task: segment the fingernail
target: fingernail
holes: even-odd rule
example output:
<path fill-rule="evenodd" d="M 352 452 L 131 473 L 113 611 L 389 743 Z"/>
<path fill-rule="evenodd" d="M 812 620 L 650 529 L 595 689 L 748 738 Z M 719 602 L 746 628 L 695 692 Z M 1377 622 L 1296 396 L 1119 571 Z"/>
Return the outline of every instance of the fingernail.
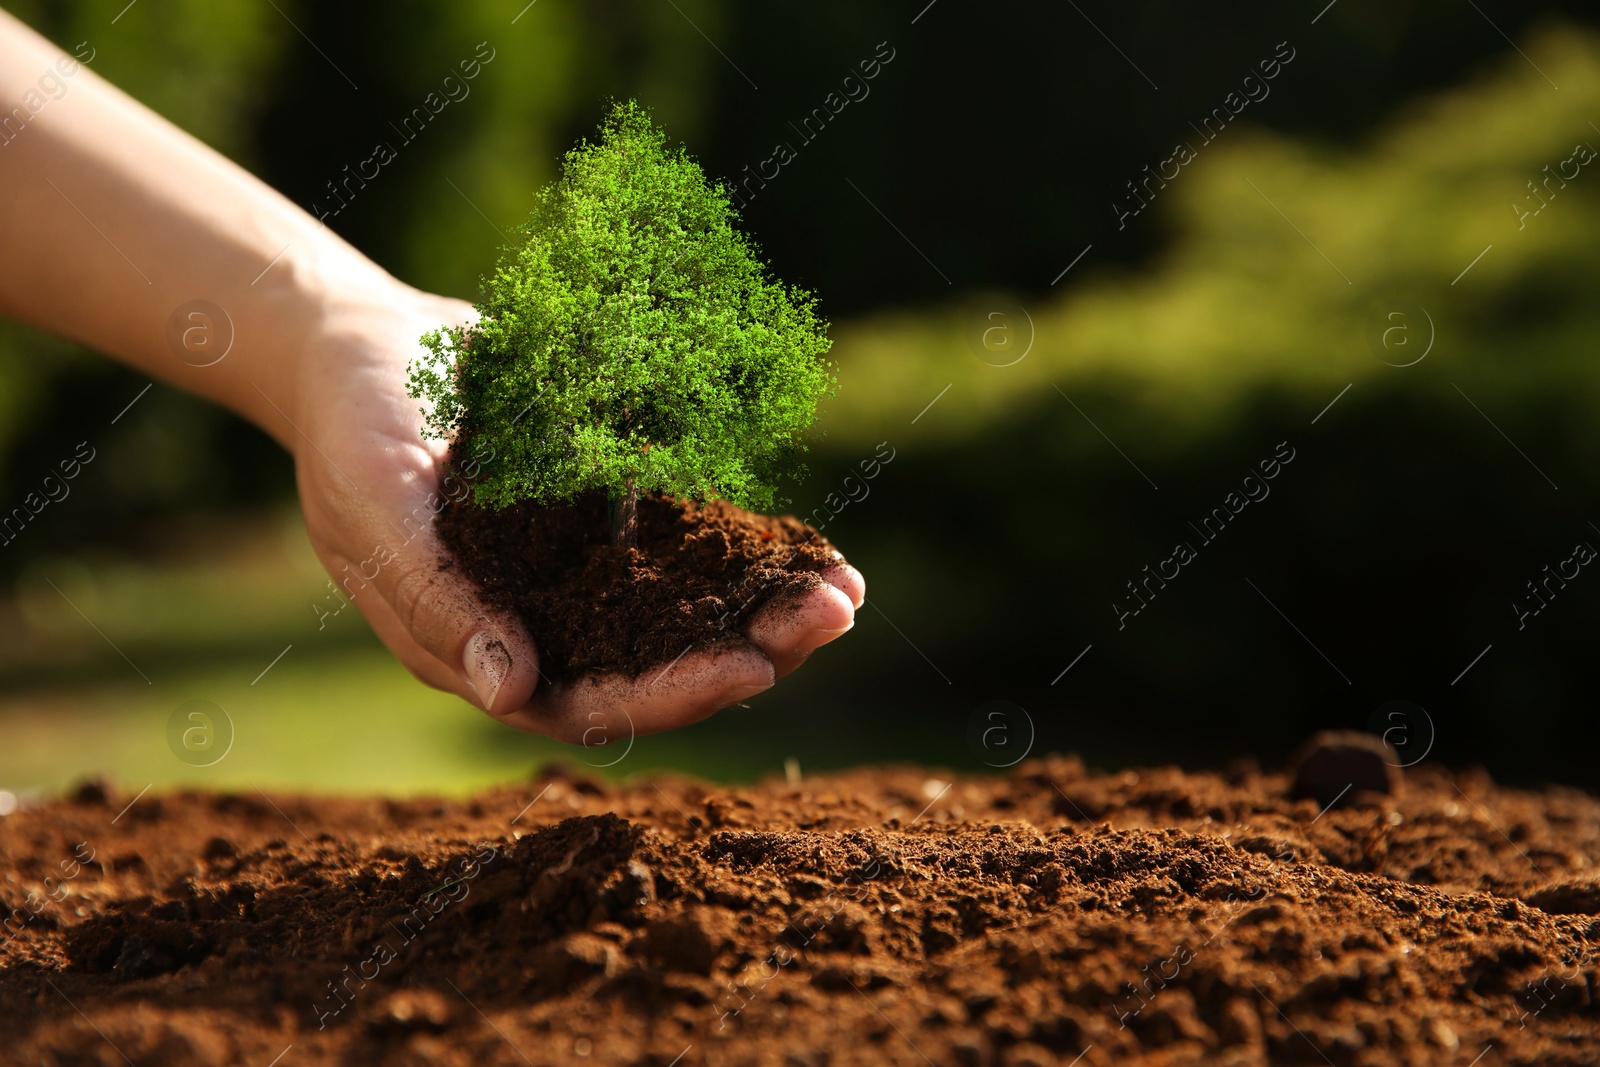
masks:
<path fill-rule="evenodd" d="M 723 708 L 743 702 L 760 693 L 772 688 L 773 683 L 764 683 L 766 684 L 738 686 L 724 692 L 717 702 L 717 708 Z"/>
<path fill-rule="evenodd" d="M 468 681 L 479 697 L 482 707 L 486 710 L 492 710 L 496 696 L 509 674 L 512 660 L 509 650 L 501 638 L 495 632 L 486 630 L 474 634 L 467 643 L 463 659 L 463 667 Z"/>

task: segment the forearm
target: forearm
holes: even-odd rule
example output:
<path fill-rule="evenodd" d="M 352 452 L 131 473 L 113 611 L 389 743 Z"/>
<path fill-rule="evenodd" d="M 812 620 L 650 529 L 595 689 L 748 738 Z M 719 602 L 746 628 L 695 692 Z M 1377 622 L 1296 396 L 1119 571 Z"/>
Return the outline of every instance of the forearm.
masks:
<path fill-rule="evenodd" d="M 0 311 L 75 340 L 156 376 L 224 404 L 290 445 L 297 402 L 298 361 L 312 332 L 325 328 L 331 315 L 375 313 L 405 290 L 387 274 L 273 189 L 116 89 L 0 10 L 0 291 Z M 220 307 L 231 324 L 232 342 L 224 359 L 206 366 L 227 339 L 228 325 L 174 314 L 197 300 Z M 52 94 L 41 93 L 40 80 L 49 71 Z"/>

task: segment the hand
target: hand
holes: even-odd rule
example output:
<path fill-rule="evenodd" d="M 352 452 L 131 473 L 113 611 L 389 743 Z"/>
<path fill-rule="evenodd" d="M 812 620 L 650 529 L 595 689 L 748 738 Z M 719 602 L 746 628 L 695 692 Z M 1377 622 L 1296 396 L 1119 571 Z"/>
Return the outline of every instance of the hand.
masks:
<path fill-rule="evenodd" d="M 323 326 L 312 333 L 293 376 L 293 404 L 272 398 L 292 420 L 298 486 L 312 545 L 344 595 L 357 605 L 384 643 L 420 680 L 469 700 L 506 725 L 574 743 L 657 732 L 687 725 L 763 691 L 800 665 L 812 651 L 848 630 L 864 597 L 864 578 L 841 558 L 814 586 L 758 612 L 744 626 L 745 646 L 698 651 L 630 678 L 612 674 L 586 675 L 567 683 L 550 683 L 540 674 L 537 650 L 519 619 L 487 610 L 465 574 L 439 565 L 448 555 L 434 532 L 436 493 L 446 452 L 444 443 L 422 438 L 420 404 L 406 393 L 407 366 L 422 350 L 417 339 L 441 325 L 470 322 L 472 306 L 394 284 L 391 290 L 326 309 Z"/>

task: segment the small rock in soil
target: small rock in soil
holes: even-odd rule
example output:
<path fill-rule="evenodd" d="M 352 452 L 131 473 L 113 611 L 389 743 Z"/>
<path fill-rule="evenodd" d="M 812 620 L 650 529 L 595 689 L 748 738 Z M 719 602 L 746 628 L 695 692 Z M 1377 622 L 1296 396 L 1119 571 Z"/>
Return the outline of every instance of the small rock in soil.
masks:
<path fill-rule="evenodd" d="M 1323 807 L 1358 803 L 1362 793 L 1388 795 L 1398 794 L 1403 785 L 1398 756 L 1393 747 L 1377 736 L 1359 731 L 1323 731 L 1313 736 L 1291 759 L 1293 774 L 1291 796 L 1298 798 L 1310 797 Z"/>

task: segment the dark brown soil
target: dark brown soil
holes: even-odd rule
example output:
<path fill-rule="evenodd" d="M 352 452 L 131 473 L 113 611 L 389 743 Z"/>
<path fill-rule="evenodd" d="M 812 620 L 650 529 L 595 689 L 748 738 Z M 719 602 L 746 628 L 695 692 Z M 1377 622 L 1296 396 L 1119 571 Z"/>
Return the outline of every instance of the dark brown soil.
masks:
<path fill-rule="evenodd" d="M 764 604 L 820 580 L 816 575 L 841 558 L 827 540 L 792 517 L 770 518 L 721 502 L 681 505 L 660 496 L 639 498 L 637 548 L 622 549 L 612 546 L 605 494 L 591 493 L 568 505 L 543 507 L 528 502 L 497 511 L 465 503 L 444 510 L 437 523 L 441 537 L 459 567 L 478 584 L 488 605 L 518 613 L 525 622 L 540 654 L 542 672 L 553 680 L 588 670 L 619 671 L 633 675 L 672 661 L 689 647 L 704 648 L 739 639 L 746 624 Z"/>
<path fill-rule="evenodd" d="M 915 769 L 877 769 L 734 789 L 666 779 L 613 787 L 554 770 L 464 802 L 179 794 L 139 798 L 96 788 L 0 819 L 0 892 L 14 916 L 0 958 L 0 1060 L 21 1064 L 302 1065 L 749 1064 L 1072 1064 L 1591 1065 L 1599 1061 L 1600 801 L 1569 789 L 1525 792 L 1497 787 L 1482 773 L 1411 772 L 1403 793 L 1321 811 L 1313 799 L 1291 800 L 1285 774 L 1186 774 L 1172 767 L 1101 775 L 1055 756 L 1003 778 L 957 778 Z"/>

